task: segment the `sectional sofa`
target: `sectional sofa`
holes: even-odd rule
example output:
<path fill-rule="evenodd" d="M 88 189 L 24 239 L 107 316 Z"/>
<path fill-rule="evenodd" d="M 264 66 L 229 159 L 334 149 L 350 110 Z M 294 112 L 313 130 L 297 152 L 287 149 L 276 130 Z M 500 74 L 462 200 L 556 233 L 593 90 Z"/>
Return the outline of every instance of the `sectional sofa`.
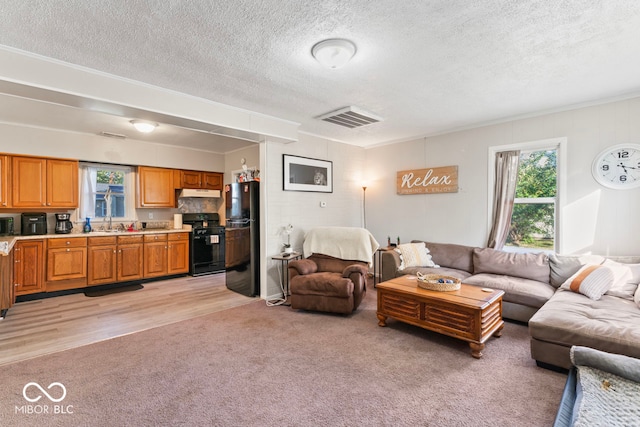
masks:
<path fill-rule="evenodd" d="M 640 257 L 570 256 L 505 252 L 492 249 L 434 242 L 412 241 L 412 244 L 425 245 L 430 257 L 429 261 L 408 262 L 395 250 L 386 250 L 380 253 L 381 280 L 386 280 L 406 274 L 429 273 L 446 275 L 460 278 L 466 284 L 503 290 L 503 318 L 528 323 L 531 337 L 531 355 L 540 366 L 571 368 L 569 353 L 573 344 L 640 358 L 640 291 L 637 286 L 640 279 Z M 626 271 L 627 276 L 616 276 L 617 283 L 596 300 L 568 289 L 568 282 L 589 265 L 608 265 L 611 271 Z"/>

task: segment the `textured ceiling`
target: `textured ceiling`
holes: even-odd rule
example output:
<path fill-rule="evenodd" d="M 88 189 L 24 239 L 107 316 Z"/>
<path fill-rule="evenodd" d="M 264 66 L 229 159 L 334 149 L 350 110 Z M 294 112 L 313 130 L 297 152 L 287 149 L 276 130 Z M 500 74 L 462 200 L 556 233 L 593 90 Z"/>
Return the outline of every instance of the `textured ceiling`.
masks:
<path fill-rule="evenodd" d="M 237 107 L 300 123 L 300 130 L 347 143 L 365 146 L 436 134 L 519 116 L 640 94 L 640 2 L 636 0 L 506 1 L 406 0 L 399 1 L 341 0 L 274 0 L 194 1 L 146 0 L 129 1 L 45 0 L 37 1 L 3 0 L 0 5 L 0 44 Z M 310 55 L 311 47 L 320 40 L 337 37 L 351 39 L 359 49 L 350 64 L 339 70 L 323 69 Z M 384 118 L 383 122 L 351 130 L 318 120 L 316 116 L 353 104 Z"/>

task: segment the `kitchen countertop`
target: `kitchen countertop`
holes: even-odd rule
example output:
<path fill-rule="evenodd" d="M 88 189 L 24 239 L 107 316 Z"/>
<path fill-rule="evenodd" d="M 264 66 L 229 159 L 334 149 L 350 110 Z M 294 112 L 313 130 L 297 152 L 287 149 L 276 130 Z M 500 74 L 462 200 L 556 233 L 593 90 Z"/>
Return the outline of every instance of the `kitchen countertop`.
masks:
<path fill-rule="evenodd" d="M 56 238 L 68 238 L 89 237 L 112 236 L 129 235 L 152 234 L 160 234 L 173 233 L 188 232 L 191 230 L 185 229 L 147 229 L 143 230 L 110 232 L 108 231 L 92 231 L 88 233 L 49 234 L 43 235 L 31 235 L 27 236 L 21 235 L 0 237 L 0 256 L 7 256 L 15 244 L 16 241 L 21 240 L 38 240 Z"/>

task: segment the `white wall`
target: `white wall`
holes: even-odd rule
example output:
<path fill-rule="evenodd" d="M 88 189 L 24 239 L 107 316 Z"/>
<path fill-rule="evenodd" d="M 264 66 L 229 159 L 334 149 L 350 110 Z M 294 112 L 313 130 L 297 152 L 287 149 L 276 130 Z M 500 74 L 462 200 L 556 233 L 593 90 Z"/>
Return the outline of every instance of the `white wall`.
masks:
<path fill-rule="evenodd" d="M 610 255 L 640 254 L 640 189 L 628 190 L 611 190 L 597 184 L 591 174 L 591 163 L 598 153 L 610 146 L 622 143 L 640 144 L 640 98 L 622 101 L 530 118 L 370 149 L 366 151 L 366 163 L 370 184 L 367 190 L 367 225 L 378 241 L 385 242 L 389 234 L 394 240 L 397 235 L 404 242 L 416 239 L 484 246 L 488 235 L 488 147 L 561 137 L 567 137 L 567 183 L 565 204 L 560 208 L 564 226 L 561 237 L 565 254 L 589 252 Z M 459 165 L 459 193 L 419 195 L 396 195 L 396 171 L 449 165 Z"/>
<path fill-rule="evenodd" d="M 263 215 L 265 227 L 263 235 L 266 239 L 263 259 L 267 260 L 265 276 L 263 280 L 263 297 L 274 297 L 280 293 L 280 279 L 279 262 L 271 260 L 271 256 L 282 253 L 282 243 L 286 242 L 286 237 L 283 233 L 283 227 L 290 223 L 295 227 L 290 239 L 294 250 L 301 252 L 305 232 L 316 226 L 339 226 L 362 227 L 362 173 L 364 169 L 365 151 L 361 148 L 343 144 L 312 136 L 301 134 L 298 142 L 284 144 L 267 141 L 264 147 L 265 167 L 262 171 L 262 180 L 265 211 Z M 283 154 L 287 154 L 333 161 L 333 193 L 326 193 L 283 191 Z M 320 202 L 326 202 L 326 207 L 320 207 Z"/>

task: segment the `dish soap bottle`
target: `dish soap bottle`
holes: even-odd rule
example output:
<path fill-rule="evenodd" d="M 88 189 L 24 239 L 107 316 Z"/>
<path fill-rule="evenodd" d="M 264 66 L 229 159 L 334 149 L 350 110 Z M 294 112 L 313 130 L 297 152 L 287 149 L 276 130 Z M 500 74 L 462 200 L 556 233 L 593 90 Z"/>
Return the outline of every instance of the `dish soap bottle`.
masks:
<path fill-rule="evenodd" d="M 90 219 L 91 218 L 87 217 L 85 223 L 83 227 L 83 232 L 87 233 L 92 231 L 91 225 L 90 223 Z"/>

